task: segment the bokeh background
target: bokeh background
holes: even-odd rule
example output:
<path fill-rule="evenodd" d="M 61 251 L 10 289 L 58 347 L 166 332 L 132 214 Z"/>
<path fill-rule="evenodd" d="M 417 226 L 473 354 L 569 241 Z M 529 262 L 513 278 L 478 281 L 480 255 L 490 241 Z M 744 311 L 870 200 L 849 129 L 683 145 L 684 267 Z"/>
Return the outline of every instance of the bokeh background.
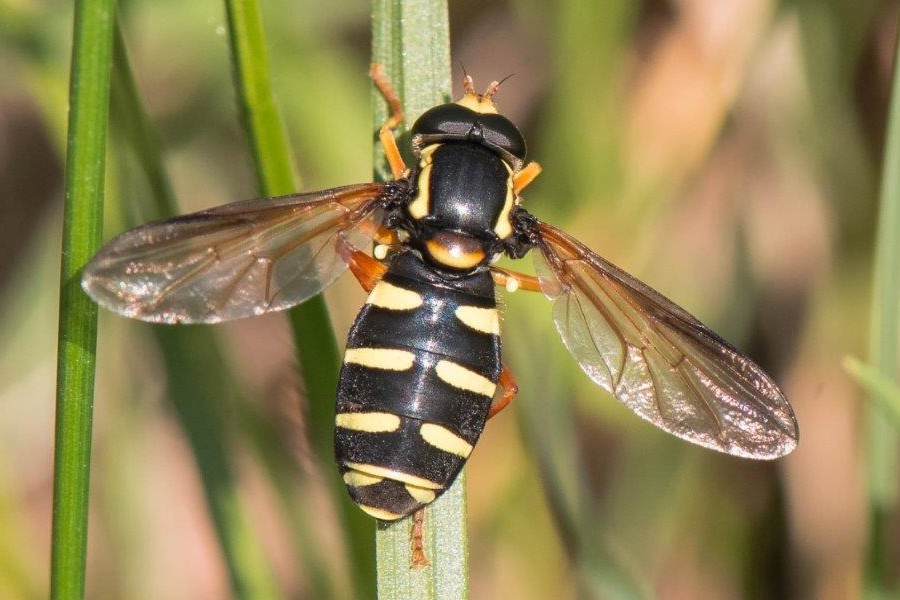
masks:
<path fill-rule="evenodd" d="M 525 192 L 528 207 L 675 300 L 756 359 L 782 384 L 801 422 L 801 446 L 776 464 L 744 461 L 689 446 L 644 423 L 588 382 L 556 338 L 547 301 L 537 294 L 507 296 L 503 349 L 522 389 L 517 401 L 489 424 L 468 468 L 471 591 L 473 598 L 625 597 L 636 591 L 662 598 L 854 598 L 900 588 L 866 587 L 867 573 L 879 571 L 869 552 L 873 536 L 884 541 L 881 575 L 896 583 L 900 568 L 898 520 L 889 513 L 871 529 L 866 440 L 871 404 L 842 364 L 846 356 L 867 357 L 878 190 L 898 14 L 897 1 L 792 0 L 500 1 L 453 0 L 449 9 L 456 85 L 463 64 L 481 86 L 512 73 L 496 101 L 525 134 L 545 173 Z M 351 596 L 335 513 L 320 483 L 331 458 L 315 456 L 305 440 L 305 400 L 286 320 L 282 314 L 219 326 L 199 334 L 191 353 L 208 356 L 204 372 L 174 370 L 151 326 L 102 314 L 95 416 L 87 596 L 93 598 L 224 598 L 232 595 L 198 466 L 198 452 L 224 452 L 232 511 L 246 522 L 247 547 L 258 548 L 283 597 Z M 48 586 L 57 303 L 71 3 L 47 0 L 0 0 L 0 598 L 42 598 Z M 223 4 L 209 0 L 132 0 L 121 5 L 121 21 L 137 85 L 161 148 L 180 210 L 185 212 L 256 195 L 252 164 L 235 106 Z M 370 180 L 373 134 L 368 3 L 299 1 L 263 3 L 274 84 L 295 157 L 299 189 L 310 190 Z M 114 134 L 110 148 L 109 197 L 106 238 L 122 230 L 149 191 L 135 154 Z M 339 340 L 365 297 L 346 276 L 325 294 Z M 226 433 L 227 446 L 198 448 L 185 440 L 191 421 Z M 176 386 L 202 409 L 169 402 Z"/>

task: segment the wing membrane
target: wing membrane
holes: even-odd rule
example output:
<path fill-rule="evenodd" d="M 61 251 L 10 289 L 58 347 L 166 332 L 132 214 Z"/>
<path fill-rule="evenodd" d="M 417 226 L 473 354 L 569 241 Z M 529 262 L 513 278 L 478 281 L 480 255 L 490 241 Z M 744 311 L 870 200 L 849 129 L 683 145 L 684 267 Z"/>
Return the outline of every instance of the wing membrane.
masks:
<path fill-rule="evenodd" d="M 534 253 L 542 289 L 554 302 L 554 321 L 565 345 L 593 381 L 612 394 L 634 412 L 664 430 L 693 443 L 738 456 L 770 460 L 788 453 L 797 445 L 798 430 L 794 414 L 778 386 L 756 364 L 671 301 L 591 251 L 581 243 L 556 228 L 541 222 L 537 223 L 539 253 Z"/>
<path fill-rule="evenodd" d="M 242 201 L 159 222 L 150 223 L 125 232 L 105 245 L 84 269 L 81 283 L 88 294 L 104 307 L 125 316 L 159 323 L 210 323 L 246 317 L 289 308 L 318 293 L 340 275 L 346 267 L 336 249 L 335 239 L 341 235 L 360 247 L 375 232 L 382 216 L 377 203 L 384 184 L 370 183 L 313 193 Z"/>

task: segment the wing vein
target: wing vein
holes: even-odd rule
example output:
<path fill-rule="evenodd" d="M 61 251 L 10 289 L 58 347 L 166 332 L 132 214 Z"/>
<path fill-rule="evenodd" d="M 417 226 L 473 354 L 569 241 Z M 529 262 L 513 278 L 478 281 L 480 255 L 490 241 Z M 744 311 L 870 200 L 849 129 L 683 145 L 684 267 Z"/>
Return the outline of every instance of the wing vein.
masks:
<path fill-rule="evenodd" d="M 757 365 L 681 308 L 553 226 L 534 220 L 529 233 L 543 260 L 538 262 L 538 281 L 547 295 L 566 311 L 554 310 L 554 320 L 566 346 L 584 371 L 601 387 L 608 389 L 631 410 L 662 429 L 687 440 L 717 450 L 745 457 L 768 459 L 783 455 L 795 448 L 798 436 L 794 413 L 776 384 Z"/>

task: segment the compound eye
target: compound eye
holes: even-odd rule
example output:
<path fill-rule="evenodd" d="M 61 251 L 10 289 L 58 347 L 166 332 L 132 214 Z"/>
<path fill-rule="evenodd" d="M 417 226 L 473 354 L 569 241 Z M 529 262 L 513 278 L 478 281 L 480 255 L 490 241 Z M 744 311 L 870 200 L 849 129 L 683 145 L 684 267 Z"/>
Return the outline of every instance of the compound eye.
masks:
<path fill-rule="evenodd" d="M 474 125 L 477 114 L 456 104 L 445 104 L 431 108 L 421 115 L 414 124 L 411 130 L 413 136 L 420 135 L 438 138 L 464 140 Z"/>
<path fill-rule="evenodd" d="M 484 115 L 482 118 L 485 144 L 491 147 L 499 149 L 507 152 L 517 158 L 524 160 L 526 155 L 526 144 L 523 136 L 516 126 L 504 116 L 500 115 Z"/>
<path fill-rule="evenodd" d="M 474 269 L 485 260 L 486 255 L 481 241 L 476 238 L 463 233 L 442 231 L 444 232 L 437 232 L 425 241 L 425 249 L 430 258 L 435 262 L 443 266 L 462 271 Z"/>
<path fill-rule="evenodd" d="M 468 141 L 478 143 L 495 151 L 522 160 L 526 157 L 526 147 L 524 137 L 511 121 L 499 114 L 479 113 L 458 104 L 446 104 L 435 107 L 423 113 L 415 123 L 411 131 L 413 137 L 422 137 L 428 144 L 446 141 Z"/>

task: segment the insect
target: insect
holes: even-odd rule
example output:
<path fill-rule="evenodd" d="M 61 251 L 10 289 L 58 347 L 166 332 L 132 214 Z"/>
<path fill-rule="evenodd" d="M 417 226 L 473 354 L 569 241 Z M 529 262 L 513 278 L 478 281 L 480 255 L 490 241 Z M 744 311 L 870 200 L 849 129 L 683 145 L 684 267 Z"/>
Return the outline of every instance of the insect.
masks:
<path fill-rule="evenodd" d="M 737 456 L 769 460 L 791 452 L 799 439 L 794 412 L 775 383 L 752 361 L 667 298 L 616 267 L 561 230 L 536 218 L 523 207 L 520 193 L 541 171 L 536 163 L 527 163 L 523 134 L 493 104 L 497 81 L 479 95 L 467 75 L 462 99 L 427 110 L 411 127 L 411 144 L 416 163 L 407 169 L 392 133 L 403 119 L 398 102 L 376 67 L 372 76 L 393 110 L 379 132 L 394 179 L 289 196 L 243 201 L 131 229 L 107 243 L 84 269 L 81 285 L 97 303 L 121 315 L 158 323 L 215 323 L 289 308 L 321 292 L 348 267 L 370 295 L 350 331 L 336 395 L 335 456 L 351 497 L 364 511 L 381 520 L 395 520 L 427 506 L 452 483 L 472 451 L 488 419 L 512 400 L 518 388 L 502 361 L 495 287 L 541 291 L 554 301 L 553 318 L 564 343 L 586 374 L 639 416 L 687 441 Z M 536 259 L 536 277 L 496 267 L 498 257 L 522 258 L 530 252 Z"/>

